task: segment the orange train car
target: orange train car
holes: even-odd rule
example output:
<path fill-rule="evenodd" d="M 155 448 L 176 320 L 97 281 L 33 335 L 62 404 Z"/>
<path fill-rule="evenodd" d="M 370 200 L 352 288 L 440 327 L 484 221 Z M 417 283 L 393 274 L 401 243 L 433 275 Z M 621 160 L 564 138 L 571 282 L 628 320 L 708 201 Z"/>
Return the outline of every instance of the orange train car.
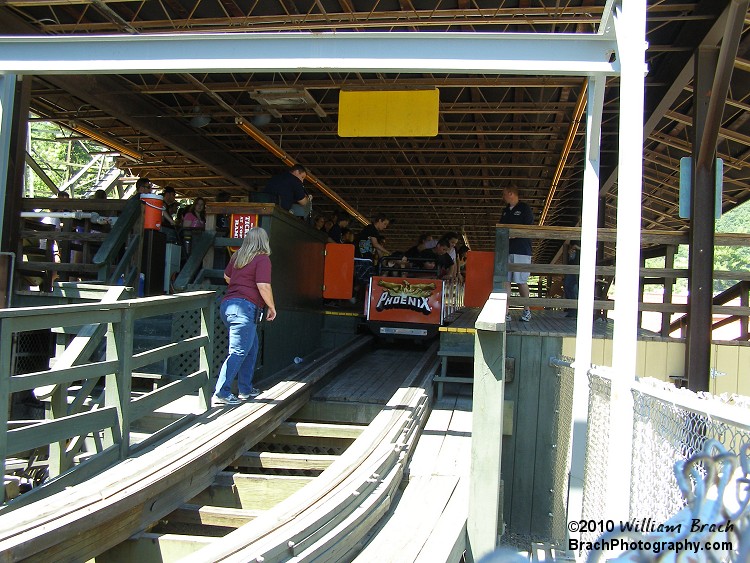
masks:
<path fill-rule="evenodd" d="M 464 307 L 481 307 L 491 293 L 494 261 L 494 252 L 469 252 L 465 272 L 466 282 L 438 279 L 437 271 L 416 268 L 395 270 L 392 263 L 389 270 L 371 278 L 366 301 L 366 322 L 371 332 L 383 339 L 407 338 L 417 340 L 427 340 L 436 336 L 441 326 L 449 322 L 455 310 Z"/>
<path fill-rule="evenodd" d="M 452 283 L 440 279 L 375 276 L 371 278 L 368 292 L 366 317 L 369 328 L 377 336 L 387 338 L 404 337 L 420 339 L 428 339 L 436 336 L 447 315 L 446 287 Z"/>

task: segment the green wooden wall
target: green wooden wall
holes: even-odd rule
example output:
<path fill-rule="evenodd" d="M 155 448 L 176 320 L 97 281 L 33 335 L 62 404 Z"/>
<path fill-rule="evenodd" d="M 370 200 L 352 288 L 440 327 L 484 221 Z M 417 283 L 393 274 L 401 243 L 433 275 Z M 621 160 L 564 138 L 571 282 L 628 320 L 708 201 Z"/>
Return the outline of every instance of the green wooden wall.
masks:
<path fill-rule="evenodd" d="M 566 495 L 566 491 L 555 491 L 554 479 L 555 465 L 564 461 L 558 457 L 558 451 L 555 445 L 559 420 L 558 398 L 560 389 L 560 382 L 557 370 L 549 365 L 549 357 L 561 355 L 562 339 L 558 337 L 531 336 L 507 333 L 507 357 L 515 358 L 515 377 L 505 386 L 505 401 L 512 401 L 514 405 L 512 435 L 503 437 L 502 462 L 502 477 L 504 485 L 503 510 L 506 532 L 514 535 L 545 540 L 552 538 L 553 496 Z"/>
<path fill-rule="evenodd" d="M 320 347 L 323 318 L 321 314 L 325 246 L 327 235 L 310 227 L 298 218 L 282 211 L 274 211 L 273 215 L 261 217 L 260 226 L 268 230 L 271 248 L 271 259 L 273 267 L 272 284 L 278 315 L 276 321 L 262 323 L 262 369 L 261 378 L 274 373 L 290 364 L 295 356 L 305 356 Z"/>

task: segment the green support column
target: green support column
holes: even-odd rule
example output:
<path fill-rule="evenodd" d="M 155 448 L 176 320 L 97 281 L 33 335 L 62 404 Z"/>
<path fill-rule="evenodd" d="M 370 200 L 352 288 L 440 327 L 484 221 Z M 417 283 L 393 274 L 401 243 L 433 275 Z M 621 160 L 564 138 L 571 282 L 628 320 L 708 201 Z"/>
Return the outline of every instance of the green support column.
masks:
<path fill-rule="evenodd" d="M 508 228 L 497 228 L 495 240 L 495 259 L 493 277 L 493 292 L 505 292 L 508 279 L 508 265 L 509 243 L 509 232 Z"/>
<path fill-rule="evenodd" d="M 130 409 L 132 374 L 133 338 L 134 310 L 130 309 L 124 309 L 120 322 L 110 324 L 107 335 L 107 349 L 106 353 L 107 361 L 118 361 L 117 373 L 107 375 L 105 379 L 105 407 L 115 406 L 117 410 L 118 426 L 112 434 L 105 433 L 105 447 L 110 447 L 119 441 L 120 459 L 126 459 L 129 453 L 130 427 Z"/>
<path fill-rule="evenodd" d="M 8 187 L 9 159 L 11 147 L 11 140 L 13 109 L 15 95 L 16 81 L 16 75 L 12 74 L 0 75 L 0 202 L 4 203 L 9 192 Z M 4 216 L 0 213 L 0 235 L 4 230 Z"/>
<path fill-rule="evenodd" d="M 507 294 L 498 292 L 490 295 L 476 322 L 474 368 L 471 459 L 469 509 L 467 528 L 468 561 L 476 561 L 496 549 L 499 532 L 502 526 L 502 498 L 501 467 L 505 365 L 505 316 L 507 312 Z"/>

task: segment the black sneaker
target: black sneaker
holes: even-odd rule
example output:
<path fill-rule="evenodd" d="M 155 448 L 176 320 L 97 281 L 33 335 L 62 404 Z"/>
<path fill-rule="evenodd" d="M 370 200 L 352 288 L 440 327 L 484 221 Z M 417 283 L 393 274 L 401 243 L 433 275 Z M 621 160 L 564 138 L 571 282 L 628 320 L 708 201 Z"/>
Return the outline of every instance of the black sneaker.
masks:
<path fill-rule="evenodd" d="M 212 398 L 212 405 L 234 405 L 241 404 L 241 400 L 233 394 L 230 393 L 227 397 L 222 397 L 215 395 Z"/>
<path fill-rule="evenodd" d="M 241 401 L 245 401 L 249 399 L 257 397 L 261 392 L 262 391 L 258 389 L 253 387 L 249 393 L 247 394 L 239 393 L 237 398 Z"/>

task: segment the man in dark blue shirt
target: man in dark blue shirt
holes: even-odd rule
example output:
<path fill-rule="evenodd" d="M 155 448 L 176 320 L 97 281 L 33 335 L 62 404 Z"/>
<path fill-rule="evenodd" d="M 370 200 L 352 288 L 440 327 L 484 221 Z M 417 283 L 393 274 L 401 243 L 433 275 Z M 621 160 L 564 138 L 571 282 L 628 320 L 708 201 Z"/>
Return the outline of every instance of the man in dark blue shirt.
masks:
<path fill-rule="evenodd" d="M 271 178 L 265 186 L 264 192 L 275 197 L 281 207 L 288 211 L 292 210 L 294 204 L 304 207 L 311 201 L 312 197 L 305 192 L 303 182 L 307 176 L 306 168 L 302 165 L 296 164 L 286 171 Z"/>
<path fill-rule="evenodd" d="M 502 213 L 500 223 L 507 224 L 529 225 L 533 224 L 533 213 L 530 207 L 519 200 L 518 188 L 513 187 L 503 189 L 503 196 L 506 206 Z M 510 238 L 509 243 L 509 263 L 519 263 L 530 264 L 532 252 L 531 240 L 527 238 Z M 528 298 L 529 294 L 528 280 L 529 272 L 508 272 L 507 291 L 510 295 L 510 283 L 516 283 L 521 297 Z M 526 322 L 531 321 L 531 312 L 526 305 L 519 320 Z M 506 322 L 511 320 L 510 313 L 506 317 Z"/>

